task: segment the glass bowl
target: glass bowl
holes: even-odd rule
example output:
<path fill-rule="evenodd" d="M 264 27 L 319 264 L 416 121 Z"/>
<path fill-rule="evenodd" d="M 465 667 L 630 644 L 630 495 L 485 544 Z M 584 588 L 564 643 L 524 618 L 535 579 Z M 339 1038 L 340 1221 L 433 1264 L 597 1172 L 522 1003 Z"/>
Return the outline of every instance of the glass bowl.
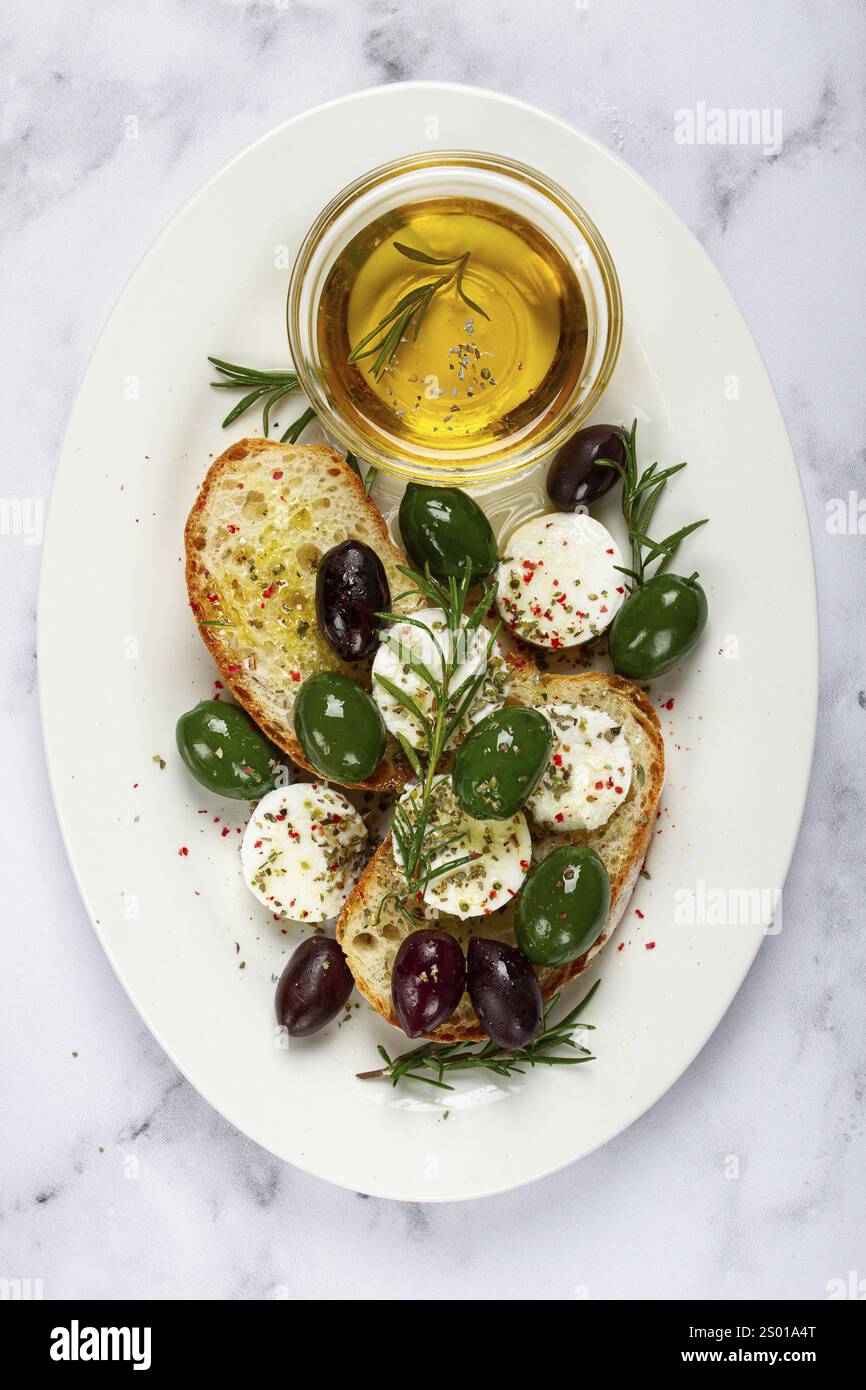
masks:
<path fill-rule="evenodd" d="M 287 325 L 291 355 L 301 386 L 325 428 L 359 458 L 401 478 L 460 485 L 498 480 L 517 474 L 555 450 L 577 428 L 602 397 L 617 361 L 622 331 L 621 293 L 614 265 L 602 237 L 583 209 L 559 186 L 531 168 L 501 156 L 465 151 L 445 151 L 405 157 L 374 169 L 344 188 L 323 210 L 303 241 L 292 272 L 287 301 Z M 319 336 L 318 313 L 324 286 L 335 262 L 350 241 L 377 219 L 409 204 L 442 197 L 488 202 L 519 215 L 548 238 L 574 271 L 586 305 L 587 343 L 583 364 L 570 391 L 519 430 L 461 449 L 406 439 L 355 407 L 337 404 Z"/>

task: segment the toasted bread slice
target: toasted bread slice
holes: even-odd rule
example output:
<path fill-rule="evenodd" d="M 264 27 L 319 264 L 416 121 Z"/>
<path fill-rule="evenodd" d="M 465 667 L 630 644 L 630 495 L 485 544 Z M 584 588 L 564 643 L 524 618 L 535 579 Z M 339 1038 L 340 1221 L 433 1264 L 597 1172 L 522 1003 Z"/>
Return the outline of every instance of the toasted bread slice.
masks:
<path fill-rule="evenodd" d="M 328 445 L 292 446 L 261 438 L 248 438 L 230 447 L 211 465 L 185 526 L 186 576 L 190 602 L 202 636 L 229 690 L 268 736 L 298 764 L 309 767 L 293 729 L 293 705 L 302 681 L 317 670 L 340 670 L 370 689 L 370 661 L 350 665 L 343 663 L 321 634 L 315 611 L 316 568 L 323 553 L 349 536 L 370 545 L 383 562 L 393 598 L 408 586 L 396 568 L 405 559 L 391 541 L 377 507 L 365 497 L 360 479 Z M 389 737 L 387 755 L 365 787 L 382 791 L 402 788 L 409 771 L 398 744 Z"/>
<path fill-rule="evenodd" d="M 536 969 L 545 1000 L 585 969 L 613 934 L 635 887 L 651 838 L 664 777 L 664 747 L 658 719 L 646 696 L 633 684 L 617 676 L 599 673 L 543 675 L 531 664 L 512 657 L 512 684 L 508 703 L 532 706 L 554 701 L 569 702 L 603 710 L 623 726 L 635 770 L 628 796 L 606 825 L 594 831 L 553 834 L 529 821 L 535 865 L 560 844 L 590 845 L 603 859 L 611 881 L 612 896 L 608 919 L 599 938 L 583 956 L 562 966 Z M 338 918 L 337 933 L 359 990 L 382 1016 L 398 1027 L 391 1000 L 391 971 L 397 949 L 411 928 L 388 895 L 398 883 L 389 836 L 378 849 Z M 442 914 L 439 925 L 459 939 L 465 950 L 472 935 L 492 937 L 514 944 L 513 903 L 500 911 L 466 921 Z M 430 1036 L 440 1042 L 481 1040 L 485 1037 L 466 993 L 455 1014 Z"/>

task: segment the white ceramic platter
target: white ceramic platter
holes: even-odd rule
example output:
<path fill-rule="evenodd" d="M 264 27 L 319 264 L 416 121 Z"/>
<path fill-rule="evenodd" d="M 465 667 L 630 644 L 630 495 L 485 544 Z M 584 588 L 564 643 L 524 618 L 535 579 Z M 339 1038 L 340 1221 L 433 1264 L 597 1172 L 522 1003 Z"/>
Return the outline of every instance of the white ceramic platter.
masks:
<path fill-rule="evenodd" d="M 369 91 L 317 109 L 273 131 L 214 176 L 176 216 L 133 275 L 98 342 L 74 409 L 57 475 L 45 544 L 39 632 L 42 707 L 49 769 L 63 835 L 87 910 L 118 976 L 157 1039 L 196 1088 L 239 1128 L 278 1156 L 333 1182 L 373 1194 L 416 1201 L 470 1198 L 516 1187 L 566 1165 L 619 1133 L 674 1083 L 715 1028 L 754 958 L 793 852 L 810 770 L 817 697 L 817 639 L 814 573 L 801 488 L 783 420 L 755 344 L 720 277 L 695 239 L 649 188 L 606 149 L 556 119 L 500 95 L 424 82 Z M 182 561 L 182 524 L 211 457 L 260 422 L 256 414 L 221 432 L 228 394 L 210 391 L 207 354 L 273 367 L 286 361 L 284 303 L 294 250 L 324 202 L 367 167 L 435 145 L 495 151 L 532 164 L 570 190 L 606 237 L 621 279 L 626 321 L 620 363 L 595 419 L 629 422 L 636 414 L 643 460 L 690 460 L 658 511 L 659 529 L 707 515 L 712 522 L 684 547 L 678 569 L 699 569 L 711 603 L 708 635 L 686 668 L 653 684 L 667 743 L 669 776 L 648 868 L 619 931 L 588 978 L 604 982 L 590 1009 L 598 1061 L 578 1068 L 542 1070 L 511 1083 L 473 1072 L 452 1095 L 355 1081 L 354 1072 L 375 1064 L 377 1042 L 399 1049 L 402 1038 L 362 1005 L 348 1023 L 282 1051 L 275 1043 L 273 983 L 298 935 L 282 932 L 242 885 L 237 856 L 245 803 L 220 803 L 193 784 L 174 751 L 177 715 L 211 692 L 215 674 L 187 610 Z M 516 505 L 534 506 L 542 478 L 528 479 Z M 279 412 L 284 426 L 301 409 L 294 400 Z M 382 509 L 392 510 L 396 494 L 383 483 Z M 616 529 L 614 501 L 601 516 Z M 501 521 L 504 501 L 486 500 Z"/>

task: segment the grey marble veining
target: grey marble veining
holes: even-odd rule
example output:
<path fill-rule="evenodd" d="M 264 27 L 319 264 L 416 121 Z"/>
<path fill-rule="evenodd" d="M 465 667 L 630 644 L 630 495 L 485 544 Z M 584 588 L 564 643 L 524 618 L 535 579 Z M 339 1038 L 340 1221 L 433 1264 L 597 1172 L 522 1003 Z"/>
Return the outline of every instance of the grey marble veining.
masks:
<path fill-rule="evenodd" d="M 816 550 L 823 636 L 822 705 L 812 792 L 785 896 L 785 931 L 768 940 L 721 1027 L 679 1084 L 621 1138 L 569 1170 L 517 1193 L 461 1207 L 402 1206 L 337 1191 L 273 1159 L 232 1129 L 195 1094 L 149 1036 L 113 976 L 81 908 L 53 819 L 39 737 L 33 632 L 40 547 L 19 534 L 0 537 L 5 658 L 0 669 L 0 716 L 6 760 L 3 833 L 5 907 L 0 1152 L 0 1277 L 42 1279 L 45 1295 L 225 1297 L 606 1296 L 826 1296 L 828 1281 L 866 1274 L 864 1215 L 863 845 L 866 747 L 866 537 L 827 529 L 833 499 L 864 493 L 866 289 L 862 272 L 865 10 L 856 0 L 672 1 L 651 5 L 614 0 L 410 4 L 410 0 L 370 0 L 365 4 L 144 0 L 134 6 L 100 0 L 9 0 L 3 11 L 0 254 L 5 300 L 2 340 L 3 496 L 45 503 L 71 403 L 97 334 L 132 268 L 177 206 L 213 168 L 273 125 L 319 101 L 380 82 L 437 77 L 488 86 L 533 101 L 592 133 L 622 155 L 672 204 L 710 250 L 744 311 L 775 380 L 801 466 Z M 780 111 L 779 147 L 677 143 L 676 113 L 699 106 Z M 128 119 L 139 122 L 140 139 L 124 138 Z"/>

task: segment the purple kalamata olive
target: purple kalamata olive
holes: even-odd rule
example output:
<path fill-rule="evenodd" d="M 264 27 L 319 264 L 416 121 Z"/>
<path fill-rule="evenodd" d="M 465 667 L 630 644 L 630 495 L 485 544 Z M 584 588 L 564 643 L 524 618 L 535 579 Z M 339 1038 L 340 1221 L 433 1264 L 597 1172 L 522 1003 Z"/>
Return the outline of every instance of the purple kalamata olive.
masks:
<path fill-rule="evenodd" d="M 378 643 L 378 633 L 382 623 L 375 613 L 389 610 L 391 600 L 386 572 L 378 555 L 367 545 L 355 539 L 349 539 L 327 551 L 318 565 L 316 588 L 316 606 L 318 621 L 326 639 L 342 659 L 348 662 L 360 661 L 374 652 Z"/>
<path fill-rule="evenodd" d="M 289 1036 L 302 1037 L 315 1033 L 332 1021 L 347 1002 L 354 986 L 354 981 L 341 948 L 335 939 L 315 935 L 305 940 L 297 947 L 282 973 L 276 989 L 275 1008 L 278 1023 L 286 1028 Z"/>
<path fill-rule="evenodd" d="M 620 478 L 619 470 L 599 464 L 598 459 L 608 459 L 621 465 L 625 464 L 626 456 L 623 432 L 619 427 L 607 425 L 594 425 L 578 430 L 557 451 L 548 471 L 547 490 L 550 500 L 559 511 L 572 511 L 592 505 L 608 492 Z"/>
<path fill-rule="evenodd" d="M 449 1018 L 459 1004 L 465 989 L 466 963 L 462 948 L 456 939 L 445 931 L 421 929 L 413 932 L 403 940 L 395 958 L 392 970 L 392 1003 L 401 1027 L 408 1036 L 414 1038 L 432 1031 Z"/>
<path fill-rule="evenodd" d="M 470 998 L 481 1025 L 492 1041 L 502 1047 L 517 1048 L 526 1044 L 542 1030 L 544 1016 L 542 992 L 532 966 L 516 948 L 494 939 L 472 937 L 468 949 L 468 985 Z"/>

